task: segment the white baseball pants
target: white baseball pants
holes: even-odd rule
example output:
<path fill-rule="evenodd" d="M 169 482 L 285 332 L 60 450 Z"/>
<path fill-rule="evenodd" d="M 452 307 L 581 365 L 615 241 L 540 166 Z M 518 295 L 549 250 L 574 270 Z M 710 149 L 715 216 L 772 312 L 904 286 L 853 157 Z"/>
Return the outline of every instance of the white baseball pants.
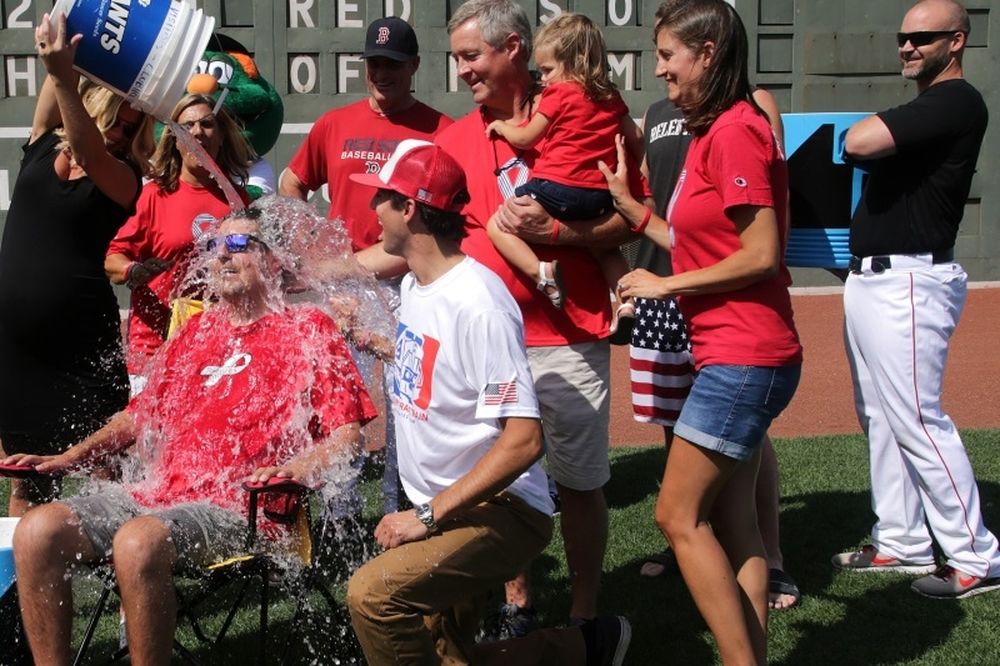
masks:
<path fill-rule="evenodd" d="M 970 462 L 954 423 L 942 410 L 940 398 L 949 342 L 966 300 L 966 274 L 958 263 L 930 264 L 929 255 L 891 255 L 893 267 L 876 275 L 864 264 L 864 272 L 848 276 L 844 292 L 846 346 L 853 374 L 856 410 L 869 444 L 872 504 L 877 520 L 872 530 L 872 541 L 881 553 L 921 565 L 933 561 L 931 532 L 947 559 L 947 564 L 962 572 L 980 577 L 1000 576 L 1000 550 L 996 537 L 986 529 L 982 518 L 979 494 Z"/>

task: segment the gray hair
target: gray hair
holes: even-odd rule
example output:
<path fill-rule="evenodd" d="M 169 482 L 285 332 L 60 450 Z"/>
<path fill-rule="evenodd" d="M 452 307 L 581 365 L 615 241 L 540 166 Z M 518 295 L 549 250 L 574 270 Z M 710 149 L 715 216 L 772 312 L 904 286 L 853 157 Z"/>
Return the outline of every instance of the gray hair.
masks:
<path fill-rule="evenodd" d="M 505 39 L 512 33 L 517 34 L 520 39 L 526 59 L 530 58 L 532 47 L 532 30 L 527 14 L 521 5 L 515 0 L 468 0 L 456 9 L 448 23 L 447 28 L 449 35 L 462 25 L 471 20 L 477 20 L 482 39 L 496 50 L 503 47 Z"/>

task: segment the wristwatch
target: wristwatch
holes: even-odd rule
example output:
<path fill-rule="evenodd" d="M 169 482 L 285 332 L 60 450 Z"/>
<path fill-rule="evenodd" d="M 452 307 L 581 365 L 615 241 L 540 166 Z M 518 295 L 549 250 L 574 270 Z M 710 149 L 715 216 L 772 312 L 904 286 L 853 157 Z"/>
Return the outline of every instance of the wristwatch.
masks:
<path fill-rule="evenodd" d="M 437 531 L 439 525 L 434 521 L 433 509 L 429 503 L 424 503 L 415 507 L 415 514 L 419 521 L 431 532 Z"/>

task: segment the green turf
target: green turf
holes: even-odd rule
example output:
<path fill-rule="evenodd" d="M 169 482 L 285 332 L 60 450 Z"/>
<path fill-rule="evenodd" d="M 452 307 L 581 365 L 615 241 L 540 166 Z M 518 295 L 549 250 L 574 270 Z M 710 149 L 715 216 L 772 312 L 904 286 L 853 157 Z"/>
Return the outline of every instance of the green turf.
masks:
<path fill-rule="evenodd" d="M 792 666 L 803 664 L 1000 664 L 1000 593 L 955 602 L 926 600 L 909 591 L 909 577 L 834 573 L 829 564 L 831 554 L 863 542 L 872 519 L 869 507 L 867 457 L 861 436 L 837 436 L 776 441 L 782 480 L 781 525 L 786 567 L 797 580 L 805 595 L 801 607 L 772 614 L 770 628 L 770 662 Z M 662 447 L 613 450 L 612 479 L 606 489 L 611 512 L 611 532 L 601 596 L 602 611 L 627 615 L 635 630 L 627 664 L 709 664 L 717 660 L 712 641 L 679 576 L 650 580 L 637 575 L 644 555 L 662 548 L 663 542 L 650 517 L 663 466 Z M 538 607 L 546 624 L 564 623 L 569 605 L 566 564 L 558 535 L 532 568 Z M 1000 430 L 963 432 L 979 482 L 987 525 L 1000 530 Z M 244 663 L 255 655 L 253 612 L 241 614 L 222 652 L 208 663 Z M 347 641 L 339 627 L 325 627 L 309 640 L 322 642 L 317 663 L 332 664 L 328 644 L 336 643 L 338 652 Z M 284 645 L 292 604 L 284 599 L 275 605 L 276 647 Z M 114 644 L 114 619 L 109 617 L 99 636 L 97 648 L 107 650 Z M 377 484 L 370 480 L 366 486 L 368 520 L 375 520 Z M 6 485 L 0 481 L 0 500 L 5 504 Z"/>

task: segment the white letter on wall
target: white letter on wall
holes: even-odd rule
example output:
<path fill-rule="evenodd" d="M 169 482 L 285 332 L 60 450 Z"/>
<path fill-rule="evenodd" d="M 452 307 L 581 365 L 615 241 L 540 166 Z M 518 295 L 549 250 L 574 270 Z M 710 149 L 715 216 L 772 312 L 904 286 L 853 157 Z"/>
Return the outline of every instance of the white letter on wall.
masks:
<path fill-rule="evenodd" d="M 401 9 L 397 12 L 396 7 L 396 0 L 385 0 L 385 16 L 396 16 L 406 21 L 410 20 L 412 9 L 411 0 L 400 0 Z"/>
<path fill-rule="evenodd" d="M 27 56 L 17 57 L 11 56 L 6 58 L 6 85 L 9 96 L 18 96 L 17 85 L 18 81 L 25 81 L 27 89 L 26 96 L 33 97 L 37 95 L 36 67 L 37 59 L 35 56 Z M 26 71 L 17 71 L 17 62 L 20 60 L 26 63 Z"/>
<path fill-rule="evenodd" d="M 348 28 L 360 28 L 364 26 L 363 21 L 359 18 L 348 19 L 348 13 L 357 14 L 359 4 L 341 1 L 338 7 L 338 26 Z"/>
<path fill-rule="evenodd" d="M 619 87 L 625 90 L 635 90 L 636 78 L 635 73 L 636 53 L 608 53 L 608 61 L 612 76 L 619 78 Z"/>
<path fill-rule="evenodd" d="M 352 80 L 360 80 L 363 67 L 363 61 L 360 56 L 352 55 L 338 55 L 338 78 L 337 93 L 348 92 L 349 82 Z"/>
<path fill-rule="evenodd" d="M 539 19 L 541 23 L 545 24 L 560 15 L 563 11 L 561 7 L 551 0 L 540 0 L 540 15 Z M 543 11 L 548 13 L 541 14 L 542 10 Z"/>
<path fill-rule="evenodd" d="M 624 0 L 624 11 L 620 14 L 617 12 L 619 0 L 608 0 L 608 13 L 611 23 L 617 26 L 623 26 L 627 24 L 631 21 L 633 13 L 633 7 L 632 0 Z"/>
<path fill-rule="evenodd" d="M 314 91 L 317 83 L 317 67 L 316 58 L 312 56 L 296 56 L 292 58 L 289 67 L 289 78 L 292 88 L 295 93 L 304 94 L 310 93 Z M 305 74 L 303 81 L 303 69 Z"/>
<path fill-rule="evenodd" d="M 315 23 L 312 17 L 309 13 L 313 6 L 313 0 L 289 0 L 289 27 L 294 28 L 304 27 L 311 28 L 315 27 Z"/>

